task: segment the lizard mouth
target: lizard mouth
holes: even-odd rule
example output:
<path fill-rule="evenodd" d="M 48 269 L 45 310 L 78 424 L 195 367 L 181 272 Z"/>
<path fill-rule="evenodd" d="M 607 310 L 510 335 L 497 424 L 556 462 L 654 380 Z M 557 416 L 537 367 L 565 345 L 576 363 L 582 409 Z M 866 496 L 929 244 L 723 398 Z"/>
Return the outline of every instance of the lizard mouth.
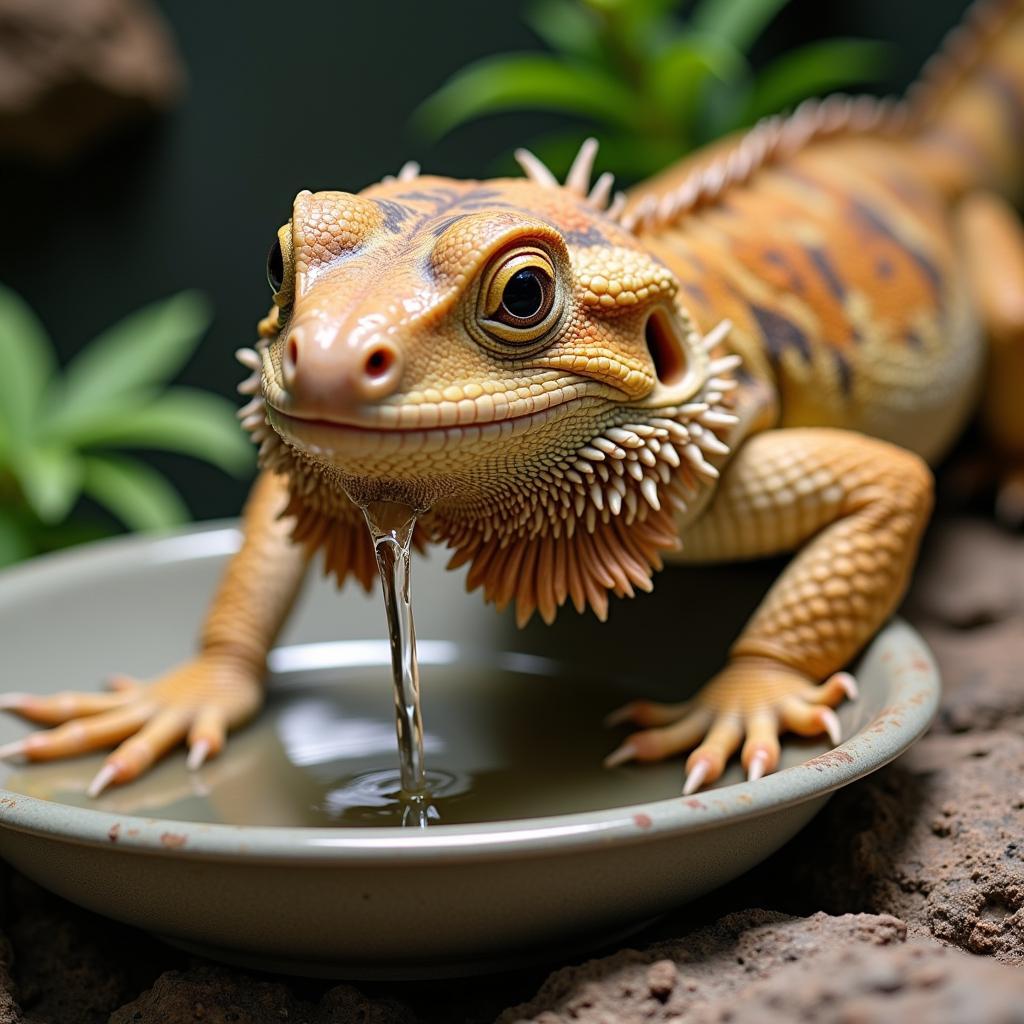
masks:
<path fill-rule="evenodd" d="M 553 420 L 586 406 L 601 402 L 603 395 L 589 394 L 568 394 L 540 409 L 533 408 L 514 415 L 477 419 L 459 423 L 428 425 L 403 425 L 415 417 L 436 422 L 439 417 L 423 416 L 423 407 L 388 407 L 389 417 L 375 416 L 360 420 L 314 418 L 283 411 L 269 402 L 265 404 L 266 417 L 272 427 L 288 443 L 299 446 L 313 454 L 327 455 L 366 451 L 392 452 L 402 450 L 424 452 L 442 450 L 455 443 L 498 442 L 530 432 Z"/>

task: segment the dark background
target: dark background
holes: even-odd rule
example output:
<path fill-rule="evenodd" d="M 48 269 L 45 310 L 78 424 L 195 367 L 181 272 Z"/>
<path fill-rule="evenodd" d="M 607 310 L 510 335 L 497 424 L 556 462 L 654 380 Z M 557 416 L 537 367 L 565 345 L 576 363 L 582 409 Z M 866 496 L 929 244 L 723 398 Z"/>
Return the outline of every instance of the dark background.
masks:
<path fill-rule="evenodd" d="M 425 96 L 465 63 L 490 53 L 542 47 L 520 20 L 520 2 L 482 3 L 465 0 L 355 3 L 338 0 L 249 0 L 243 3 L 164 3 L 160 5 L 177 38 L 190 78 L 187 95 L 172 114 L 103 146 L 59 173 L 31 168 L 0 168 L 0 222 L 3 226 L 0 280 L 15 288 L 39 312 L 65 358 L 123 314 L 153 299 L 187 287 L 198 287 L 213 300 L 216 321 L 181 382 L 231 395 L 242 373 L 231 353 L 255 339 L 254 325 L 270 303 L 264 276 L 264 256 L 298 189 L 359 189 L 416 157 L 430 173 L 485 177 L 498 157 L 552 124 L 546 116 L 508 115 L 465 126 L 437 145 L 415 138 L 408 125 L 410 113 Z M 964 0 L 793 0 L 754 51 L 755 64 L 786 48 L 827 34 L 879 38 L 895 44 L 889 89 L 902 89 L 966 7 Z M 153 460 L 173 478 L 198 519 L 237 513 L 247 484 L 188 459 L 153 455 Z"/>

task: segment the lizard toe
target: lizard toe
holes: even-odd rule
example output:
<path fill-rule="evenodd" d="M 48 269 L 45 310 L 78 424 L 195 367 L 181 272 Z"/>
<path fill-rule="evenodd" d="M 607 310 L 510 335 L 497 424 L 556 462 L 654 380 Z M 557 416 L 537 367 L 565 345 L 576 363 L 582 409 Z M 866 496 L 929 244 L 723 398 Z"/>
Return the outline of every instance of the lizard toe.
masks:
<path fill-rule="evenodd" d="M 68 691 L 47 696 L 41 696 L 25 693 L 0 693 L 0 710 L 9 711 L 31 722 L 47 725 L 59 725 L 76 719 L 94 715 L 125 705 L 135 699 L 137 695 L 126 690 L 109 693 L 92 693 Z"/>

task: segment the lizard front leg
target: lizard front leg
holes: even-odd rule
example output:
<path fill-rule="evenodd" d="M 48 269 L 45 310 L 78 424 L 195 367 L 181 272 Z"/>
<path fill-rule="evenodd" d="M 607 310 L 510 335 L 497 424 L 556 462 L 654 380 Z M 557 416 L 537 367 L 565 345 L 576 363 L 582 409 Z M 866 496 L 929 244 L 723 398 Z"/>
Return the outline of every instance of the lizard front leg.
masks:
<path fill-rule="evenodd" d="M 67 692 L 47 697 L 11 693 L 0 697 L 0 706 L 29 720 L 56 728 L 30 734 L 0 751 L 0 756 L 21 756 L 31 761 L 53 760 L 119 744 L 109 756 L 88 790 L 94 797 L 112 783 L 124 783 L 139 776 L 168 751 L 186 739 L 190 748 L 189 765 L 195 769 L 224 746 L 227 732 L 248 720 L 262 705 L 262 683 L 266 656 L 297 595 L 309 559 L 305 549 L 288 539 L 292 523 L 279 518 L 288 500 L 285 478 L 264 471 L 256 481 L 244 511 L 242 547 L 231 560 L 205 621 L 198 655 L 147 685 L 124 677 L 114 677 L 110 694 Z"/>
<path fill-rule="evenodd" d="M 826 731 L 837 744 L 839 724 L 831 707 L 855 693 L 852 678 L 840 671 L 881 626 L 903 595 L 932 503 L 932 474 L 917 455 L 851 431 L 809 428 L 771 430 L 748 439 L 723 474 L 719 489 L 706 514 L 684 534 L 688 561 L 720 561 L 765 556 L 802 548 L 766 596 L 732 648 L 727 666 L 689 701 L 673 706 L 638 700 L 612 717 L 649 727 L 630 736 L 608 762 L 659 760 L 695 746 L 687 761 L 686 793 L 720 777 L 728 758 L 742 745 L 742 763 L 752 779 L 776 768 L 779 756 L 778 733 L 787 729 L 807 736 Z"/>

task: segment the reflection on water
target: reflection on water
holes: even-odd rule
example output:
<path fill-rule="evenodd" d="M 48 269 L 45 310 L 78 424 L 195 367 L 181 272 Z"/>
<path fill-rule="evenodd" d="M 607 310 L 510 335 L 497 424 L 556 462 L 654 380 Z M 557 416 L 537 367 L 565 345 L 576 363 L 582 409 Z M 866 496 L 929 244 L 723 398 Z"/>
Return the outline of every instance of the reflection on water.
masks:
<path fill-rule="evenodd" d="M 307 766 L 342 759 L 373 756 L 395 751 L 395 729 L 373 718 L 345 716 L 337 704 L 325 698 L 312 697 L 295 700 L 281 709 L 278 721 L 278 732 L 289 759 L 294 765 Z M 438 752 L 444 748 L 440 738 L 428 732 L 424 734 L 423 745 L 426 752 Z"/>
<path fill-rule="evenodd" d="M 411 824 L 410 818 L 414 816 L 428 824 L 436 824 L 447 819 L 444 810 L 450 798 L 467 794 L 471 788 L 470 777 L 427 769 L 425 782 L 431 799 L 419 808 L 411 808 L 407 799 L 403 798 L 401 775 L 396 769 L 381 769 L 354 776 L 339 788 L 326 794 L 323 809 L 337 823 L 343 825 L 368 825 L 387 826 Z"/>
<path fill-rule="evenodd" d="M 224 753 L 197 773 L 186 772 L 180 751 L 139 782 L 111 789 L 97 801 L 89 801 L 84 791 L 102 759 L 100 755 L 52 764 L 1 768 L 6 787 L 36 797 L 125 814 L 243 825 L 355 827 L 401 824 L 403 812 L 396 763 L 390 658 L 387 643 L 343 642 L 277 650 L 267 706 L 257 721 L 232 737 Z M 543 658 L 514 654 L 477 655 L 427 640 L 420 647 L 429 728 L 425 736 L 435 808 L 443 825 L 570 813 L 668 798 L 680 794 L 682 761 L 605 771 L 600 762 L 615 741 L 602 724 L 603 715 L 639 692 L 653 692 L 652 683 L 583 674 Z M 790 743 L 785 746 L 784 763 L 796 763 L 826 748 L 820 743 Z M 722 783 L 741 780 L 734 765 Z"/>

